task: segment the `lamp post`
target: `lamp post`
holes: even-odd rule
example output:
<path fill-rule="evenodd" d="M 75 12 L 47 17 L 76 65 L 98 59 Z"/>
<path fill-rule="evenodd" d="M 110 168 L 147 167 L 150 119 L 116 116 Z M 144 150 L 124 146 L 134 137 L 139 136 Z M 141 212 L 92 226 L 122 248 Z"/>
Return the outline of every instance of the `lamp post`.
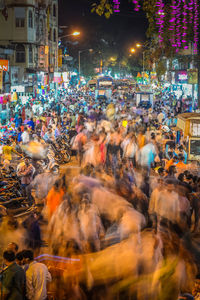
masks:
<path fill-rule="evenodd" d="M 143 68 L 142 66 L 143 70 L 143 73 L 142 71 L 143 75 L 143 77 L 142 75 L 143 79 L 143 85 L 144 83 L 144 77 L 145 63 L 145 51 L 142 51 L 143 59 Z M 136 46 L 138 48 L 144 48 L 144 46 L 139 43 L 137 43 Z M 135 48 L 131 48 L 130 51 L 131 53 L 135 53 L 136 52 Z"/>
<path fill-rule="evenodd" d="M 94 50 L 92 49 L 86 49 L 84 50 L 79 50 L 78 52 L 78 56 L 79 70 L 79 77 L 80 79 L 81 67 L 81 53 L 88 51 L 91 52 Z"/>

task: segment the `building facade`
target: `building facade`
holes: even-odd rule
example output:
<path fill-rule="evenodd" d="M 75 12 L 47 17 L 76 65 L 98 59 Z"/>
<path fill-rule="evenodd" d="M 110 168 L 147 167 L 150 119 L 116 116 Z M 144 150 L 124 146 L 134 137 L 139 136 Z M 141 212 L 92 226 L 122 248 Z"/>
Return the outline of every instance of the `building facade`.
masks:
<path fill-rule="evenodd" d="M 52 73 L 57 70 L 58 66 L 58 0 L 0 0 L 0 59 L 9 60 L 9 73 L 10 85 L 17 85 L 24 84 L 30 87 L 37 83 L 37 75 L 41 72 L 48 74 Z"/>

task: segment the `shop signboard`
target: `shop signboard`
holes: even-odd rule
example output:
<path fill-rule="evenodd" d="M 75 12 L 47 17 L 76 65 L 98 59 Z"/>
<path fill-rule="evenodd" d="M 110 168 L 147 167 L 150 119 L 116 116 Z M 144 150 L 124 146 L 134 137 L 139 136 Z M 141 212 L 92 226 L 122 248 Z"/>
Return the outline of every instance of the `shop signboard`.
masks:
<path fill-rule="evenodd" d="M 62 49 L 58 49 L 58 67 L 61 68 L 62 68 Z"/>
<path fill-rule="evenodd" d="M 188 75 L 187 71 L 176 71 L 175 75 L 175 79 L 176 83 L 180 83 L 185 84 L 183 83 L 188 83 Z"/>
<path fill-rule="evenodd" d="M 7 72 L 8 70 L 8 63 L 9 61 L 8 60 L 0 59 L 0 70 L 5 71 Z"/>
<path fill-rule="evenodd" d="M 61 73 L 57 72 L 54 72 L 54 82 L 57 83 L 61 83 L 62 79 L 61 77 Z"/>
<path fill-rule="evenodd" d="M 198 70 L 196 69 L 190 69 L 186 72 L 188 72 L 188 84 L 198 84 Z"/>
<path fill-rule="evenodd" d="M 3 72 L 4 71 L 0 70 L 0 90 L 2 90 L 3 86 Z"/>

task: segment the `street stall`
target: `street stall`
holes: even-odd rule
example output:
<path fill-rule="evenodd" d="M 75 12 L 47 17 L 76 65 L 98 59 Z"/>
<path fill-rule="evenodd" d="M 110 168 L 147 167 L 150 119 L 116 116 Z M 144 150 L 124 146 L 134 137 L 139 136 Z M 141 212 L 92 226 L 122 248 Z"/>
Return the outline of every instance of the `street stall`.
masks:
<path fill-rule="evenodd" d="M 182 131 L 183 135 L 187 140 L 188 160 L 193 160 L 200 161 L 200 113 L 184 113 L 179 115 L 178 114 L 177 126 L 178 130 Z"/>

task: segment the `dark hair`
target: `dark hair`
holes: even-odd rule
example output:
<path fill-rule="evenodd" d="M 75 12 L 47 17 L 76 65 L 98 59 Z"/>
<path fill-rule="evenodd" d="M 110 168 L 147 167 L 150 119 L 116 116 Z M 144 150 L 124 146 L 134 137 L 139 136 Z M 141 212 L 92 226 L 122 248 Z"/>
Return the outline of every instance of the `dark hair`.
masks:
<path fill-rule="evenodd" d="M 6 250 L 5 252 L 4 250 L 3 257 L 3 258 L 9 262 L 11 262 L 15 261 L 15 253 L 11 250 Z"/>
<path fill-rule="evenodd" d="M 16 258 L 18 261 L 22 261 L 23 259 L 23 251 L 21 251 L 16 254 Z"/>
<path fill-rule="evenodd" d="M 184 173 L 180 173 L 182 174 L 179 174 L 178 179 L 179 181 L 183 182 L 184 180 L 184 175 L 185 177 Z"/>
<path fill-rule="evenodd" d="M 34 259 L 34 254 L 32 250 L 24 250 L 23 253 L 23 258 L 27 258 L 31 261 L 35 260 Z"/>

